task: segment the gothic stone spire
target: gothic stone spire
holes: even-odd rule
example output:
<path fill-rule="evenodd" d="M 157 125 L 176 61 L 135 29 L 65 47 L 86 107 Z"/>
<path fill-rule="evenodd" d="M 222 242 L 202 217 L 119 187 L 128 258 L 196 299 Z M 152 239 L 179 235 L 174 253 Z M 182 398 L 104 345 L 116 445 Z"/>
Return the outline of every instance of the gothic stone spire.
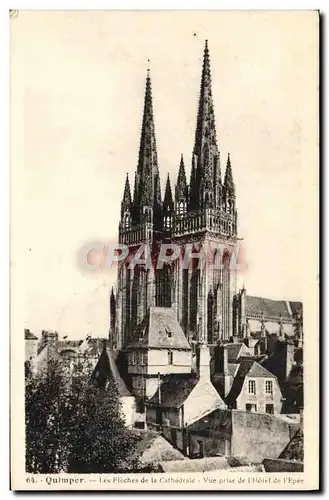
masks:
<path fill-rule="evenodd" d="M 130 186 L 129 181 L 128 173 L 127 173 L 124 191 L 123 198 L 121 204 L 121 218 L 124 218 L 124 215 L 128 213 L 127 212 L 131 213 L 131 209 L 132 203 Z"/>
<path fill-rule="evenodd" d="M 224 186 L 225 196 L 235 198 L 235 185 L 233 179 L 232 169 L 230 157 L 229 153 L 228 156 L 225 174 L 224 182 Z"/>
<path fill-rule="evenodd" d="M 210 59 L 209 54 L 208 43 L 206 39 L 204 53 L 200 92 L 195 140 L 193 155 L 196 171 L 196 185 L 197 189 L 196 198 L 196 204 L 198 208 L 207 207 L 215 207 L 217 198 L 216 191 L 216 181 L 220 180 L 219 163 L 219 156 L 217 144 L 215 120 L 211 81 Z"/>
<path fill-rule="evenodd" d="M 187 194 L 187 185 L 185 169 L 183 157 L 183 155 L 181 155 L 181 157 L 178 175 L 177 182 L 175 190 L 175 201 L 179 201 L 183 198 L 186 202 Z"/>
<path fill-rule="evenodd" d="M 143 117 L 140 143 L 138 163 L 135 182 L 134 203 L 134 211 L 136 222 L 139 222 L 147 210 L 147 214 L 153 214 L 150 220 L 154 223 L 158 222 L 161 215 L 161 200 L 160 183 L 157 154 L 154 121 L 150 71 L 148 69 L 146 80 Z"/>
<path fill-rule="evenodd" d="M 174 208 L 170 179 L 169 173 L 168 173 L 166 185 L 164 198 L 163 205 L 163 209 L 164 213 L 168 211 L 168 212 L 172 212 Z"/>

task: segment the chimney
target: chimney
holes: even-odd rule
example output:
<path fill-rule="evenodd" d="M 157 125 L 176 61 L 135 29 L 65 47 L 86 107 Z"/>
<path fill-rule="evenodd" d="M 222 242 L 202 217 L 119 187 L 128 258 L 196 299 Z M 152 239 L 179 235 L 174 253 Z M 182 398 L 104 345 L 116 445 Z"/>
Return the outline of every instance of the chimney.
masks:
<path fill-rule="evenodd" d="M 223 345 L 219 346 L 217 346 L 215 354 L 215 361 L 216 359 L 215 368 L 215 373 L 218 374 L 228 374 L 228 351 L 227 346 Z"/>
<path fill-rule="evenodd" d="M 161 379 L 160 372 L 158 372 L 158 404 L 161 405 Z"/>
<path fill-rule="evenodd" d="M 197 348 L 197 372 L 200 379 L 205 379 L 210 380 L 210 352 L 208 347 L 204 344 L 199 344 Z"/>

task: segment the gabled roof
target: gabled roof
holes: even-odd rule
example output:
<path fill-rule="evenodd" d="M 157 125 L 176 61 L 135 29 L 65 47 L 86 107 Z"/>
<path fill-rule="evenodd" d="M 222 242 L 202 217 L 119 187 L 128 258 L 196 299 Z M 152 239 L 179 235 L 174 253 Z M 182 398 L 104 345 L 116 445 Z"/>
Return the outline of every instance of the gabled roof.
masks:
<path fill-rule="evenodd" d="M 260 315 L 263 313 L 265 318 L 268 317 L 275 317 L 280 318 L 280 314 L 282 319 L 287 318 L 285 319 L 292 318 L 288 308 L 287 302 L 282 300 L 274 300 L 265 298 L 246 295 L 246 315 Z"/>
<path fill-rule="evenodd" d="M 228 363 L 227 366 L 228 370 L 228 374 L 233 377 L 236 375 L 237 370 L 239 366 L 239 364 L 237 363 Z"/>
<path fill-rule="evenodd" d="M 99 387 L 105 389 L 114 381 L 116 384 L 120 397 L 126 397 L 131 395 L 119 373 L 119 371 L 116 365 L 115 358 L 113 351 L 109 349 L 104 349 L 99 359 L 92 375 L 92 380 L 95 380 Z"/>
<path fill-rule="evenodd" d="M 175 448 L 159 433 L 152 431 L 144 431 L 140 433 L 133 431 L 136 434 L 140 436 L 140 440 L 137 443 L 134 451 L 134 455 L 139 458 L 142 463 L 147 463 L 149 462 L 156 463 L 160 461 L 177 460 L 184 460 L 185 458 L 183 454 Z"/>
<path fill-rule="evenodd" d="M 165 376 L 160 387 L 160 394 L 158 389 L 154 396 L 148 401 L 148 404 L 154 404 L 159 405 L 160 400 L 160 406 L 170 408 L 178 408 L 182 406 L 191 392 L 198 382 L 198 377 L 193 373 L 190 374 L 170 374 Z"/>
<path fill-rule="evenodd" d="M 225 345 L 226 350 L 227 348 L 228 358 L 228 362 L 231 363 L 236 363 L 240 356 L 247 356 L 251 355 L 249 348 L 242 342 L 238 342 L 240 343 L 229 343 Z"/>
<path fill-rule="evenodd" d="M 38 339 L 29 329 L 25 329 L 25 340 L 36 340 Z"/>
<path fill-rule="evenodd" d="M 138 325 L 125 345 L 126 348 L 132 347 L 151 348 L 173 348 L 191 350 L 191 348 L 183 331 L 176 317 L 174 312 L 171 308 L 161 307 L 151 307 L 143 321 Z"/>
<path fill-rule="evenodd" d="M 288 460 L 295 460 L 304 461 L 304 436 L 303 431 L 300 427 L 291 440 L 281 453 L 278 458 Z"/>
<path fill-rule="evenodd" d="M 189 432 L 204 432 L 211 433 L 213 430 L 217 432 L 224 428 L 228 431 L 230 431 L 232 427 L 232 414 L 231 410 L 217 409 L 193 423 L 189 427 Z"/>
<path fill-rule="evenodd" d="M 239 395 L 243 387 L 244 381 L 247 376 L 253 378 L 268 378 L 277 379 L 274 375 L 254 360 L 243 360 L 240 364 L 232 385 L 231 389 L 226 399 L 228 403 L 233 403 Z"/>

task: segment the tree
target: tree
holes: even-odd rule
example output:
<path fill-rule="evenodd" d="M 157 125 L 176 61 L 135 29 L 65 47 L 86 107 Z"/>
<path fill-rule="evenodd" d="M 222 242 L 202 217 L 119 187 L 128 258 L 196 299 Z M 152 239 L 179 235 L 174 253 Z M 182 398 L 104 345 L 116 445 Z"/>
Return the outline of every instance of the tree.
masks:
<path fill-rule="evenodd" d="M 26 375 L 26 395 L 25 399 L 26 421 L 26 472 L 41 473 L 74 472 L 86 473 L 117 472 L 137 469 L 138 462 L 132 458 L 137 438 L 134 433 L 125 427 L 119 396 L 115 383 L 109 384 L 106 390 L 99 389 L 91 377 L 91 369 L 84 364 L 76 364 L 70 372 L 59 360 L 51 360 L 48 364 L 47 371 L 34 377 L 27 370 Z"/>

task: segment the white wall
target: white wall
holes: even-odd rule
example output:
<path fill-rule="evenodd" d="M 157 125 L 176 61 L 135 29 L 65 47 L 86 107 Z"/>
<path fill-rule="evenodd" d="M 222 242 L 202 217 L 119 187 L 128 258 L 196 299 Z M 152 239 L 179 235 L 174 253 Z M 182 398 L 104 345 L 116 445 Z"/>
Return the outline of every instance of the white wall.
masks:
<path fill-rule="evenodd" d="M 273 378 L 269 378 L 257 377 L 255 378 L 247 376 L 244 381 L 242 389 L 240 394 L 237 399 L 237 404 L 236 409 L 246 411 L 246 404 L 248 403 L 257 405 L 257 413 L 265 413 L 266 409 L 266 404 L 274 404 L 274 414 L 280 414 L 282 405 L 281 399 L 282 395 L 277 379 Z M 249 380 L 254 380 L 256 384 L 256 395 L 249 394 L 248 384 Z M 273 389 L 273 395 L 267 394 L 265 392 L 265 381 L 267 380 L 272 381 Z"/>
<path fill-rule="evenodd" d="M 168 365 L 168 350 L 164 349 L 150 349 L 148 356 L 148 374 L 152 374 L 156 375 L 159 371 L 161 374 L 180 373 L 191 373 L 192 355 L 191 351 L 187 351 L 171 349 L 171 351 L 173 354 L 173 363 Z"/>
<path fill-rule="evenodd" d="M 121 397 L 120 399 L 122 406 L 122 410 L 124 415 L 126 426 L 130 427 L 134 424 L 135 420 L 136 408 L 135 398 L 132 396 L 127 396 L 125 397 Z"/>
<path fill-rule="evenodd" d="M 207 414 L 218 408 L 225 409 L 226 405 L 223 401 L 210 381 L 205 379 L 200 379 L 198 383 L 191 392 L 184 404 L 184 423 L 190 424 Z"/>

